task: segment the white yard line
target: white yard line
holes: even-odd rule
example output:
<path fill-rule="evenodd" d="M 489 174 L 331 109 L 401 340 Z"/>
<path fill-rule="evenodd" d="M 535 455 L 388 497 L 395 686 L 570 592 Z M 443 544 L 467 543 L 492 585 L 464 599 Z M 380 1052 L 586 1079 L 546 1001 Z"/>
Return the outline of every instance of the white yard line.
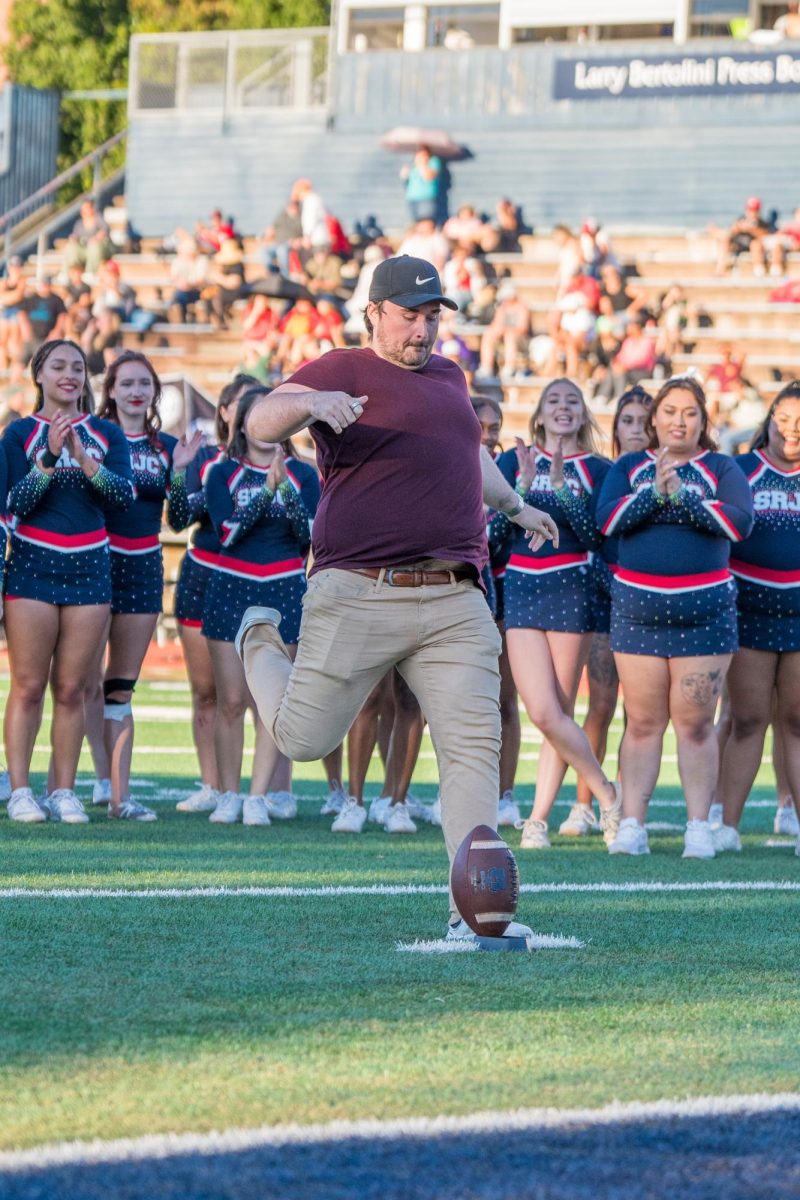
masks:
<path fill-rule="evenodd" d="M 334 1143 L 349 1139 L 368 1141 L 417 1140 L 460 1135 L 518 1133 L 579 1127 L 605 1127 L 681 1119 L 707 1119 L 800 1111 L 800 1093 L 757 1094 L 623 1102 L 614 1101 L 599 1108 L 562 1109 L 547 1108 L 481 1112 L 460 1116 L 412 1117 L 386 1120 L 370 1119 L 302 1125 L 290 1124 L 249 1129 L 238 1128 L 201 1134 L 158 1134 L 108 1141 L 54 1143 L 26 1150 L 0 1152 L 0 1172 L 18 1173 L 75 1164 L 138 1162 L 150 1159 L 167 1159 L 180 1155 L 206 1155 L 245 1151 L 259 1148 Z"/>
<path fill-rule="evenodd" d="M 94 887 L 50 888 L 10 887 L 0 889 L 0 900 L 43 899 L 119 899 L 276 898 L 337 898 L 349 896 L 385 896 L 444 895 L 448 890 L 445 884 L 364 884 L 360 885 L 332 885 L 312 887 L 282 886 L 232 886 L 160 887 L 133 889 Z M 800 880 L 763 881 L 703 881 L 667 882 L 649 881 L 578 883 L 542 883 L 521 885 L 520 892 L 526 894 L 646 894 L 712 892 L 800 892 Z"/>

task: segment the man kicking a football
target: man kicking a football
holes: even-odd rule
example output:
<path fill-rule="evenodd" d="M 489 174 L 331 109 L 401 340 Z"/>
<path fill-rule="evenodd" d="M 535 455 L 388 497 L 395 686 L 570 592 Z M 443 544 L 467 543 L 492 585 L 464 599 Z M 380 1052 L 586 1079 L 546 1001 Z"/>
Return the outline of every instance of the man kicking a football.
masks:
<path fill-rule="evenodd" d="M 246 423 L 250 440 L 276 444 L 307 427 L 315 442 L 323 494 L 313 526 L 313 558 L 296 660 L 293 665 L 278 632 L 279 612 L 253 607 L 246 612 L 236 642 L 260 716 L 281 750 L 293 760 L 317 760 L 340 743 L 375 684 L 395 665 L 415 694 L 428 721 L 439 767 L 443 833 L 451 863 L 462 840 L 478 824 L 496 827 L 500 738 L 498 655 L 501 641 L 478 580 L 487 557 L 484 502 L 531 532 L 534 547 L 559 536 L 551 517 L 523 503 L 484 451 L 464 376 L 457 365 L 433 353 L 442 306 L 457 307 L 443 295 L 437 270 L 425 260 L 403 256 L 382 262 L 374 272 L 365 321 L 370 340 L 368 348 L 335 350 L 307 365 L 252 407 Z M 366 811 L 352 801 L 337 820 L 337 827 L 360 833 Z M 450 898 L 449 939 L 474 938 Z M 506 933 L 525 937 L 530 931 L 513 921 Z"/>

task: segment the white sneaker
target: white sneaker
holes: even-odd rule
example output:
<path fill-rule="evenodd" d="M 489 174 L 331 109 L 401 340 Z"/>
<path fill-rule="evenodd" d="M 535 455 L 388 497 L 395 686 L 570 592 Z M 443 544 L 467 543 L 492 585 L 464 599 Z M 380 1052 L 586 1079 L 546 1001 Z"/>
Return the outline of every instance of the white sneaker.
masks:
<path fill-rule="evenodd" d="M 790 806 L 779 805 L 776 811 L 773 827 L 775 833 L 785 835 L 798 837 L 800 834 L 800 826 L 794 805 Z"/>
<path fill-rule="evenodd" d="M 407 805 L 403 802 L 389 807 L 386 813 L 384 824 L 385 831 L 392 834 L 412 834 L 417 832 L 417 826 L 411 818 Z"/>
<path fill-rule="evenodd" d="M 24 787 L 15 789 L 8 800 L 7 811 L 8 819 L 25 823 L 42 823 L 47 821 L 48 815 L 36 800 L 30 788 Z"/>
<path fill-rule="evenodd" d="M 331 791 L 320 810 L 320 815 L 336 815 L 340 813 L 346 801 L 347 797 L 342 787 Z"/>
<path fill-rule="evenodd" d="M 12 792 L 9 773 L 6 769 L 0 772 L 0 802 L 7 802 L 11 797 Z"/>
<path fill-rule="evenodd" d="M 297 816 L 297 800 L 291 792 L 283 791 L 282 792 L 268 793 L 265 798 L 266 808 L 271 818 L 282 820 L 291 820 Z"/>
<path fill-rule="evenodd" d="M 227 791 L 219 795 L 215 809 L 209 816 L 210 823 L 219 823 L 232 824 L 238 822 L 241 818 L 243 809 L 244 799 L 241 794 L 233 791 Z"/>
<path fill-rule="evenodd" d="M 424 803 L 408 792 L 405 799 L 405 803 L 412 819 L 416 819 L 427 820 L 429 806 Z"/>
<path fill-rule="evenodd" d="M 383 796 L 373 800 L 369 807 L 367 820 L 371 823 L 383 825 L 392 801 L 392 797 Z"/>
<path fill-rule="evenodd" d="M 281 615 L 279 611 L 273 608 L 258 606 L 251 606 L 246 609 L 235 637 L 234 644 L 237 655 L 242 659 L 243 649 L 243 642 L 247 633 L 253 626 L 263 624 L 271 624 L 276 630 L 279 626 L 281 621 Z"/>
<path fill-rule="evenodd" d="M 708 821 L 690 820 L 687 824 L 684 840 L 685 844 L 682 858 L 710 859 L 715 857 L 714 841 Z"/>
<path fill-rule="evenodd" d="M 154 810 L 129 797 L 122 804 L 116 812 L 110 805 L 107 813 L 108 819 L 117 819 L 128 820 L 146 823 L 157 821 L 157 815 Z"/>
<path fill-rule="evenodd" d="M 99 779 L 94 782 L 92 792 L 92 806 L 107 806 L 110 802 L 112 798 L 112 787 L 110 779 Z"/>
<path fill-rule="evenodd" d="M 568 816 L 559 826 L 558 833 L 563 836 L 574 837 L 587 836 L 594 832 L 599 832 L 599 823 L 591 807 L 577 803 L 572 807 Z"/>
<path fill-rule="evenodd" d="M 446 941 L 475 942 L 477 936 L 462 917 L 456 921 L 448 924 Z M 531 928 L 519 922 L 511 921 L 502 936 L 507 937 L 523 937 L 527 939 L 532 938 L 533 932 Z"/>
<path fill-rule="evenodd" d="M 714 803 L 710 806 L 708 820 L 712 831 L 719 828 L 723 825 L 723 805 L 720 803 Z"/>
<path fill-rule="evenodd" d="M 349 796 L 340 814 L 333 821 L 331 828 L 332 832 L 355 833 L 361 833 L 368 817 L 366 809 L 353 798 Z"/>
<path fill-rule="evenodd" d="M 498 828 L 505 826 L 514 827 L 521 818 L 520 810 L 513 797 L 513 792 L 509 790 L 500 797 L 498 807 Z"/>
<path fill-rule="evenodd" d="M 716 853 L 729 851 L 740 852 L 742 848 L 740 837 L 737 829 L 733 827 L 722 824 L 720 826 L 711 828 L 712 841 L 714 849 Z"/>
<path fill-rule="evenodd" d="M 645 855 L 650 853 L 647 831 L 636 818 L 626 818 L 621 820 L 615 837 L 608 845 L 608 853 L 614 855 L 618 854 L 635 855 Z"/>
<path fill-rule="evenodd" d="M 522 825 L 522 834 L 520 844 L 520 849 L 546 849 L 551 847 L 548 834 L 547 822 L 529 817 Z"/>
<path fill-rule="evenodd" d="M 437 795 L 436 799 L 430 807 L 428 821 L 433 826 L 442 827 L 441 805 L 441 799 L 440 795 Z"/>
<path fill-rule="evenodd" d="M 45 804 L 51 820 L 71 824 L 81 824 L 88 823 L 89 818 L 81 802 L 72 789 L 60 788 L 54 790 L 46 799 Z"/>
<path fill-rule="evenodd" d="M 610 809 L 601 809 L 599 821 L 605 843 L 608 848 L 615 841 L 622 818 L 622 796 L 621 785 L 619 781 L 614 781 L 615 800 Z"/>
<path fill-rule="evenodd" d="M 197 790 L 191 793 L 176 804 L 176 810 L 181 812 L 200 813 L 213 812 L 216 808 L 221 794 L 208 784 L 202 783 Z"/>
<path fill-rule="evenodd" d="M 258 795 L 249 795 L 243 800 L 242 823 L 246 826 L 269 826 L 271 822 L 267 801 L 267 797 Z"/>

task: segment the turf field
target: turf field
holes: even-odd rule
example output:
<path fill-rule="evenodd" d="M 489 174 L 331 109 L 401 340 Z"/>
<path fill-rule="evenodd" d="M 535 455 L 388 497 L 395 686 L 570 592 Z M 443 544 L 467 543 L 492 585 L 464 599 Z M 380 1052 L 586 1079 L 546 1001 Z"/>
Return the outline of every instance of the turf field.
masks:
<path fill-rule="evenodd" d="M 254 1151 L 238 1144 L 218 1146 L 219 1189 L 205 1148 L 205 1184 L 164 1171 L 164 1154 L 185 1165 L 178 1142 L 151 1154 L 161 1173 L 144 1184 L 134 1168 L 108 1192 L 108 1177 L 91 1175 L 3 1173 L 33 1160 L 0 1156 L 0 1196 L 257 1196 L 372 1196 L 376 1178 L 385 1197 L 661 1195 L 644 1188 L 644 1165 L 630 1173 L 630 1190 L 584 1192 L 586 1169 L 557 1191 L 558 1166 L 545 1173 L 552 1190 L 491 1187 L 437 1184 L 435 1171 L 409 1169 L 408 1143 L 420 1134 L 408 1120 L 492 1113 L 489 1130 L 517 1110 L 598 1110 L 620 1101 L 626 1115 L 599 1135 L 590 1117 L 572 1117 L 576 1129 L 537 1135 L 534 1144 L 556 1164 L 598 1162 L 628 1129 L 666 1130 L 641 1104 L 690 1098 L 793 1094 L 800 1090 L 800 997 L 797 986 L 797 936 L 800 925 L 800 863 L 789 840 L 771 833 L 775 794 L 765 765 L 745 817 L 745 852 L 706 862 L 681 860 L 681 804 L 672 743 L 667 743 L 648 859 L 608 858 L 600 838 L 555 841 L 551 852 L 520 852 L 521 918 L 557 944 L 532 954 L 421 953 L 407 947 L 442 937 L 446 919 L 446 859 L 440 830 L 425 825 L 415 837 L 391 837 L 372 825 L 362 837 L 333 836 L 318 810 L 326 790 L 317 764 L 298 767 L 296 790 L 303 798 L 298 820 L 261 829 L 210 826 L 206 818 L 175 813 L 174 803 L 196 779 L 186 685 L 164 681 L 139 685 L 135 794 L 160 812 L 154 825 L 111 824 L 98 809 L 87 827 L 27 827 L 2 820 L 0 1110 L 0 1149 L 27 1150 L 53 1143 L 336 1122 L 400 1121 L 377 1138 L 359 1126 L 342 1126 L 321 1159 L 309 1159 L 299 1133 L 294 1152 L 263 1149 L 259 1170 L 274 1160 L 285 1174 L 293 1160 L 306 1187 L 235 1190 L 235 1170 L 219 1167 L 227 1154 L 243 1171 Z M 799 1145 L 792 1098 L 774 1102 L 781 1115 L 745 1121 L 776 1177 L 774 1191 L 726 1191 L 731 1195 L 774 1195 L 800 1183 L 796 1156 L 784 1165 L 768 1133 L 788 1121 L 778 1148 Z M 741 1117 L 713 1112 L 662 1114 L 683 1146 L 691 1145 L 697 1116 L 721 1164 L 726 1136 L 741 1157 Z M 486 1137 L 484 1164 L 498 1137 L 475 1131 L 467 1140 L 457 1120 L 435 1162 L 462 1166 Z M 526 725 L 518 797 L 529 805 L 537 742 Z M 427 741 L 413 791 L 425 799 L 435 795 L 435 765 Z M 505 1134 L 514 1164 L 544 1169 L 519 1130 Z M 685 1196 L 719 1195 L 720 1165 L 711 1191 L 694 1190 L 703 1172 L 687 1150 Z M 352 1136 L 373 1165 L 350 1180 L 354 1158 L 340 1157 Z M 45 723 L 33 765 L 43 776 L 47 763 Z M 568 783 L 552 823 L 562 819 L 573 790 Z M 88 757 L 81 764 L 84 797 L 91 773 Z M 395 1191 L 387 1184 L 400 1169 L 406 1182 Z"/>

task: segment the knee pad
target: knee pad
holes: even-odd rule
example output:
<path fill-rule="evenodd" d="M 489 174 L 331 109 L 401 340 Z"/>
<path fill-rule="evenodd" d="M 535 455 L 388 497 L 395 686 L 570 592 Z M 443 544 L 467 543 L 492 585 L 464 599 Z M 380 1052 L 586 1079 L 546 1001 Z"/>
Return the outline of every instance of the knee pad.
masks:
<path fill-rule="evenodd" d="M 128 716 L 132 714 L 132 706 L 130 702 L 124 702 L 107 701 L 104 706 L 103 714 L 105 720 L 117 721 L 121 722 Z"/>
<path fill-rule="evenodd" d="M 108 701 L 109 695 L 114 692 L 119 691 L 134 693 L 137 679 L 113 678 L 104 680 L 103 689 L 104 698 Z"/>

